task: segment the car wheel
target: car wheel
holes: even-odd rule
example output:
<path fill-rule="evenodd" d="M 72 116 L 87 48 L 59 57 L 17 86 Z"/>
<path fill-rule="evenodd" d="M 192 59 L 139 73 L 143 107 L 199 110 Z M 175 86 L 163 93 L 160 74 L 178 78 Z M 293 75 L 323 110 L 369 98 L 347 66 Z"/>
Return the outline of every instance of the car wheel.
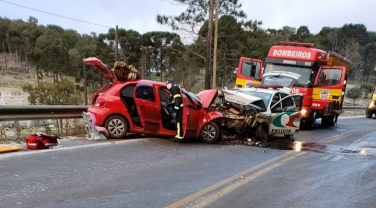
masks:
<path fill-rule="evenodd" d="M 284 135 L 285 138 L 291 140 L 289 141 L 294 141 L 294 136 L 292 135 Z"/>
<path fill-rule="evenodd" d="M 115 115 L 110 117 L 106 120 L 105 127 L 108 130 L 110 138 L 116 138 L 114 139 L 124 138 L 128 132 L 128 125 L 127 121 L 121 116 Z"/>
<path fill-rule="evenodd" d="M 367 118 L 371 118 L 373 114 L 372 111 L 367 109 L 366 112 L 366 116 Z"/>
<path fill-rule="evenodd" d="M 202 142 L 207 143 L 214 143 L 218 141 L 219 140 L 221 136 L 221 132 L 220 128 L 217 123 L 213 122 L 211 122 L 207 124 L 202 128 L 200 135 L 200 138 Z"/>
<path fill-rule="evenodd" d="M 268 140 L 268 131 L 266 127 L 263 126 L 265 125 L 259 124 L 256 129 L 256 139 L 259 141 L 266 143 Z"/>

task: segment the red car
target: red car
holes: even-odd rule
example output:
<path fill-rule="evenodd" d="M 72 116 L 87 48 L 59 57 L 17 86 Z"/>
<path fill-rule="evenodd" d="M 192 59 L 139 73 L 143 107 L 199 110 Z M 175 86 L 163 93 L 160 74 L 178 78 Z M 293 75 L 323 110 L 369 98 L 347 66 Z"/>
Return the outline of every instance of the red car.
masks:
<path fill-rule="evenodd" d="M 166 106 L 170 96 L 165 83 L 147 80 L 128 81 L 122 82 L 117 80 L 113 72 L 97 58 L 92 57 L 84 59 L 85 64 L 93 65 L 101 72 L 102 72 L 109 83 L 92 95 L 88 110 L 91 113 L 95 116 L 97 126 L 105 127 L 108 131 L 110 138 L 124 138 L 127 133 L 138 133 L 151 135 L 170 136 L 172 137 L 176 135 L 175 120 Z M 216 98 L 218 93 L 216 89 L 202 91 L 196 96 L 192 93 L 188 92 L 184 89 L 181 90 L 184 108 L 183 109 L 183 124 L 184 138 L 201 138 L 202 142 L 212 143 L 218 141 L 221 137 L 221 130 L 220 121 L 223 115 L 216 110 L 210 107 Z"/>

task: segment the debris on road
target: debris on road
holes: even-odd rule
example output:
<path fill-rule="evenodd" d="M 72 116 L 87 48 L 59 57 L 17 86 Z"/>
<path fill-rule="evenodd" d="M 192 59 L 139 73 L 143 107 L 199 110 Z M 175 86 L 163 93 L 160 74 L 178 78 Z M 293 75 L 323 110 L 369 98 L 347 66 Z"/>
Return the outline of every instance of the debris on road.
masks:
<path fill-rule="evenodd" d="M 59 143 L 58 141 L 60 138 L 56 136 L 47 134 L 32 134 L 25 139 L 28 151 L 29 150 L 48 149 L 52 149 L 57 148 L 57 147 Z"/>
<path fill-rule="evenodd" d="M 17 151 L 22 150 L 23 148 L 19 146 L 5 145 L 0 145 L 0 153 L 3 153 Z"/>
<path fill-rule="evenodd" d="M 109 134 L 106 128 L 97 126 L 96 123 L 96 119 L 94 115 L 92 113 L 88 112 L 89 113 L 83 112 L 82 115 L 84 121 L 85 127 L 87 133 L 86 138 L 89 140 L 106 140 L 109 136 Z"/>

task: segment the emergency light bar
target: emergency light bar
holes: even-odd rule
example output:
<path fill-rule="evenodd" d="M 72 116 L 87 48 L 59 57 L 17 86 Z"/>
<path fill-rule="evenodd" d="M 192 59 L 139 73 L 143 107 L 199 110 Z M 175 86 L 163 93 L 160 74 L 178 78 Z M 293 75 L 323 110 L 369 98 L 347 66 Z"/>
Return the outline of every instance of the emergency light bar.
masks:
<path fill-rule="evenodd" d="M 312 47 L 315 45 L 312 43 L 306 43 L 292 42 L 284 41 L 280 41 L 279 44 L 282 45 L 296 46 L 305 47 Z"/>

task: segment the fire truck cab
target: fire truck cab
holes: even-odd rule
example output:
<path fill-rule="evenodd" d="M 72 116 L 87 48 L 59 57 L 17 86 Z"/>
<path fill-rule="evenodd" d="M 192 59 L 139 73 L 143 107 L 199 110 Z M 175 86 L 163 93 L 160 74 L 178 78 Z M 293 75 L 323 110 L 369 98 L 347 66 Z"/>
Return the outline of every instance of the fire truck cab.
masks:
<path fill-rule="evenodd" d="M 322 118 L 322 126 L 334 126 L 337 121 L 338 115 L 341 115 L 348 74 L 350 67 L 350 60 L 340 55 L 333 52 L 328 52 L 314 48 L 312 43 L 307 43 L 287 42 L 281 41 L 280 45 L 272 46 L 264 63 L 264 70 L 260 73 L 262 78 L 260 80 L 262 84 L 280 85 L 289 88 L 291 94 L 298 94 L 302 95 L 301 100 L 296 100 L 296 103 L 301 103 L 301 113 L 302 119 L 301 126 L 307 129 L 311 129 L 315 127 L 317 118 Z M 248 82 L 253 82 L 254 77 L 250 77 Z M 242 63 L 239 63 L 239 69 L 242 69 Z"/>

